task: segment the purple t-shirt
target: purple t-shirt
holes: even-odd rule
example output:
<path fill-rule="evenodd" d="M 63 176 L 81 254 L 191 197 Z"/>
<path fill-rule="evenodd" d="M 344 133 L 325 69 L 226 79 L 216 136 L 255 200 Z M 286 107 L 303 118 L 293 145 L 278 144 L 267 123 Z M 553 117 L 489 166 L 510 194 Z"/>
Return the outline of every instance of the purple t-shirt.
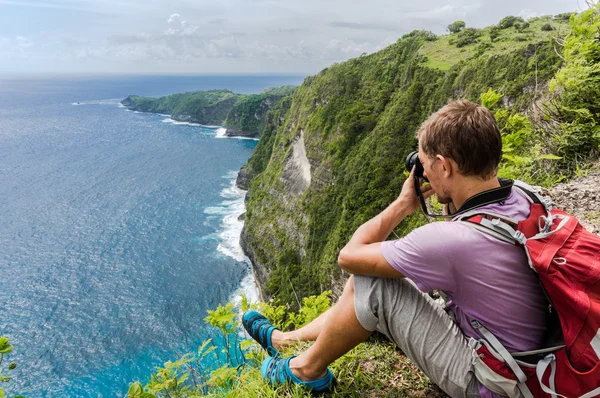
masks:
<path fill-rule="evenodd" d="M 524 250 L 461 223 L 443 221 L 430 223 L 415 230 L 402 239 L 383 242 L 382 253 L 389 264 L 415 283 L 421 291 L 442 290 L 450 298 L 447 307 L 454 312 L 458 325 L 467 337 L 481 338 L 470 324 L 469 318 L 478 320 L 492 332 L 509 351 L 525 351 L 539 349 L 544 335 L 547 310 L 547 301 L 533 271 L 529 268 Z M 482 206 L 481 210 L 501 214 L 519 220 L 528 217 L 531 203 L 514 188 L 509 197 L 503 202 Z M 499 396 L 480 385 L 481 397 L 494 397 Z"/>

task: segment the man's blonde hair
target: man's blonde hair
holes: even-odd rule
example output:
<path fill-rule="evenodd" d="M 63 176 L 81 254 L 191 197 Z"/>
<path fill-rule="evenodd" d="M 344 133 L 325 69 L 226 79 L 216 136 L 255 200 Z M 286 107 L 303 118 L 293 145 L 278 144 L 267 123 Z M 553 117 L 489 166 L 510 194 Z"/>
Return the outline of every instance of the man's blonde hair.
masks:
<path fill-rule="evenodd" d="M 495 176 L 502 154 L 502 141 L 499 129 L 494 117 L 488 109 L 480 105 L 464 100 L 452 101 L 432 115 L 421 126 L 417 132 L 422 151 L 431 158 L 439 154 L 455 161 L 461 174 L 467 176 L 476 176 L 486 179 Z"/>

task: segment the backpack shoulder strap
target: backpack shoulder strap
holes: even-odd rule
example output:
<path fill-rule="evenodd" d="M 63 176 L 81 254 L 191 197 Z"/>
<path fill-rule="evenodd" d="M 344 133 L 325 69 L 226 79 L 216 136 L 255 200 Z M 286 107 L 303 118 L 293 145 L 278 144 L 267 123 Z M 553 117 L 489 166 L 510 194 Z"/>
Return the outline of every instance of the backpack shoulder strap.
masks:
<path fill-rule="evenodd" d="M 552 209 L 552 202 L 550 198 L 541 196 L 537 191 L 528 189 L 522 182 L 518 181 L 514 181 L 513 186 L 515 188 L 525 196 L 532 204 L 536 203 L 538 204 L 542 204 L 548 212 Z"/>

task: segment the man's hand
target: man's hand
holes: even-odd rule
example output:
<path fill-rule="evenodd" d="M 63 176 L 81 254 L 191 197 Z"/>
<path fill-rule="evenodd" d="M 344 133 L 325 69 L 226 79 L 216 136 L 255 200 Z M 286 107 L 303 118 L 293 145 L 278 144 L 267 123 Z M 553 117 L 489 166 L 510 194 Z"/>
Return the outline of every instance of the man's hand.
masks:
<path fill-rule="evenodd" d="M 400 194 L 397 200 L 399 205 L 398 207 L 403 209 L 406 215 L 412 214 L 418 209 L 420 205 L 420 201 L 417 195 L 414 183 L 414 177 L 415 167 L 413 167 L 409 176 L 404 183 Z M 435 193 L 433 189 L 430 184 L 425 185 L 421 185 L 421 191 L 425 200 Z"/>
<path fill-rule="evenodd" d="M 346 245 L 339 254 L 338 263 L 342 269 L 352 274 L 391 278 L 400 278 L 405 277 L 387 262 L 381 251 L 381 242 L 385 240 L 395 227 L 401 222 L 403 218 L 412 213 L 419 207 L 420 203 L 414 185 L 414 167 L 408 179 L 404 183 L 402 190 L 398 198 L 380 214 L 360 226 Z M 435 192 L 429 184 L 422 187 L 424 199 L 429 197 Z"/>

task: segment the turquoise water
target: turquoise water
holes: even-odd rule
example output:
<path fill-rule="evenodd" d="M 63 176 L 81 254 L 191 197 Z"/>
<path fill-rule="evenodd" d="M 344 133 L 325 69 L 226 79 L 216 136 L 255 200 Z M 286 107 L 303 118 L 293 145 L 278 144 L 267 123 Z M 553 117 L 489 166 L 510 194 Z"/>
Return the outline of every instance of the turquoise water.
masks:
<path fill-rule="evenodd" d="M 118 78 L 0 81 L 0 285 L 0 333 L 11 338 L 15 351 L 10 358 L 19 364 L 12 381 L 2 386 L 11 394 L 21 393 L 29 397 L 123 397 L 131 380 L 146 380 L 151 370 L 175 356 L 174 351 L 193 351 L 208 332 L 203 325 L 207 310 L 235 296 L 241 287 L 252 293 L 249 265 L 238 245 L 244 192 L 234 187 L 235 175 L 253 151 L 257 141 L 219 137 L 219 130 L 171 122 L 168 116 L 130 112 L 119 106 L 119 100 L 130 94 L 159 95 L 201 89 L 226 88 L 243 93 L 259 92 L 268 87 L 302 82 L 297 76 L 213 76 L 209 77 L 122 77 Z"/>

